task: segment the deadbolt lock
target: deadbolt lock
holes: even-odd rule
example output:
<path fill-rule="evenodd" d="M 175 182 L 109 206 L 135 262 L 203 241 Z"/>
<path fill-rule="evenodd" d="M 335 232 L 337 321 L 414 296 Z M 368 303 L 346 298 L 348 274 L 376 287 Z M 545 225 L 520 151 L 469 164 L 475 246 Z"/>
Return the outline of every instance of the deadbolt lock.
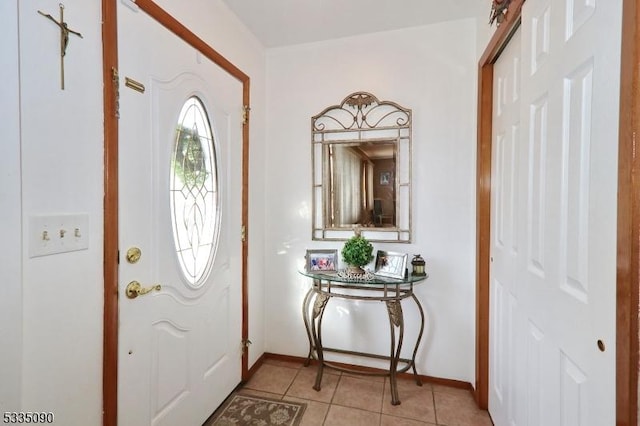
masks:
<path fill-rule="evenodd" d="M 138 262 L 141 256 L 141 250 L 137 247 L 132 247 L 127 250 L 126 257 L 127 262 L 131 264 L 134 264 Z"/>

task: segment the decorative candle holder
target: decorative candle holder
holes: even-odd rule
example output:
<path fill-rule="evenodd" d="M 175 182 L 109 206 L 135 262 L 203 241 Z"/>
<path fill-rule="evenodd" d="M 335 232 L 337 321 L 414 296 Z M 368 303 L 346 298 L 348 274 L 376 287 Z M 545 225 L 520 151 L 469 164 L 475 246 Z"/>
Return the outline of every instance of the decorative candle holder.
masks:
<path fill-rule="evenodd" d="M 426 276 L 425 265 L 426 263 L 424 259 L 418 254 L 413 256 L 413 258 L 411 262 L 412 266 L 412 275 L 415 276 Z"/>

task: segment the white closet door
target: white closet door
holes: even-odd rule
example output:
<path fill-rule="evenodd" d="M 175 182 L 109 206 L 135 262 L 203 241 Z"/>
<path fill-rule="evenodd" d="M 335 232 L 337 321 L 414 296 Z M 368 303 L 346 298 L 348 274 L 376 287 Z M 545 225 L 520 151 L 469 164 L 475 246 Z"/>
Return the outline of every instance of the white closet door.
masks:
<path fill-rule="evenodd" d="M 489 410 L 496 425 L 512 424 L 508 418 L 514 415 L 514 409 L 517 402 L 515 380 L 516 371 L 524 365 L 517 360 L 523 355 L 518 352 L 516 333 L 517 293 L 518 262 L 522 252 L 518 233 L 518 229 L 522 224 L 519 217 L 520 204 L 527 199 L 523 197 L 519 184 L 525 177 L 519 166 L 523 145 L 520 110 L 521 31 L 517 31 L 494 65 L 492 169 L 492 178 L 491 227 L 492 231 L 491 248 L 492 258 L 490 288 L 490 343 Z"/>
<path fill-rule="evenodd" d="M 621 2 L 588 0 L 528 0 L 523 7 L 520 47 L 521 52 L 518 138 L 512 155 L 509 146 L 508 128 L 517 120 L 496 118 L 497 129 L 494 135 L 494 192 L 492 216 L 491 320 L 490 411 L 497 425 L 607 425 L 615 423 L 615 293 L 617 161 Z M 518 108 L 507 100 L 502 108 Z"/>

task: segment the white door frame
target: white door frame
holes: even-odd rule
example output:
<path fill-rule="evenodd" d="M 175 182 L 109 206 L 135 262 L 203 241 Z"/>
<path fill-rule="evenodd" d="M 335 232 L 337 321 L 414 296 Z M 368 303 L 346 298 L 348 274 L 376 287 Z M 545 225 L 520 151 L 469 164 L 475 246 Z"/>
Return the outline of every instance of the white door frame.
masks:
<path fill-rule="evenodd" d="M 634 135 L 640 134 L 640 44 L 636 30 L 640 24 L 640 10 L 635 0 L 623 0 L 621 85 L 620 106 L 618 216 L 617 282 L 616 369 L 616 426 L 637 426 L 638 392 L 638 301 L 640 290 L 640 266 L 637 261 L 640 255 L 640 160 L 633 160 L 633 155 L 640 146 L 640 141 L 634 139 Z M 522 6 L 526 0 L 513 0 L 509 7 L 505 21 L 498 27 L 488 44 L 479 62 L 476 203 L 476 370 L 475 396 L 479 407 L 484 409 L 488 407 L 489 362 L 489 301 L 490 241 L 492 124 L 493 120 L 493 65 L 514 32 L 520 24 Z"/>
<path fill-rule="evenodd" d="M 103 18 L 103 56 L 105 148 L 104 163 L 104 321 L 103 358 L 103 426 L 113 426 L 117 425 L 118 409 L 117 403 L 118 339 L 118 208 L 118 97 L 117 13 L 117 0 L 102 0 Z M 140 9 L 201 53 L 243 84 L 243 104 L 245 108 L 245 116 L 242 133 L 242 220 L 244 237 L 242 243 L 242 338 L 245 343 L 248 338 L 248 284 L 247 280 L 248 226 L 248 183 L 250 78 L 232 63 L 151 0 L 137 0 L 136 4 Z M 242 380 L 246 382 L 251 373 L 248 368 L 248 349 L 243 352 L 242 363 Z"/>

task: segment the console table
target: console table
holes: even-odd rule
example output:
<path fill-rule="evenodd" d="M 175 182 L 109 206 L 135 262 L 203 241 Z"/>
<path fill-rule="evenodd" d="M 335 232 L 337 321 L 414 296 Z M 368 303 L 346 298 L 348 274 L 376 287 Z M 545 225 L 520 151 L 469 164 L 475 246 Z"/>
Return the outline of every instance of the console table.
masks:
<path fill-rule="evenodd" d="M 389 376 L 392 405 L 400 405 L 396 378 L 398 373 L 402 373 L 412 369 L 414 377 L 418 386 L 423 385 L 416 371 L 415 360 L 417 350 L 423 335 L 425 318 L 423 308 L 413 291 L 414 285 L 426 279 L 426 276 L 409 276 L 403 280 L 376 276 L 371 280 L 356 280 L 342 277 L 335 273 L 325 273 L 300 271 L 300 273 L 312 279 L 312 284 L 303 301 L 303 318 L 309 341 L 309 352 L 305 365 L 307 367 L 313 358 L 319 362 L 314 389 L 320 391 L 324 366 L 341 371 L 353 373 L 385 376 Z M 348 350 L 322 347 L 322 319 L 329 299 L 338 298 L 365 301 L 379 301 L 385 303 L 390 325 L 390 356 L 359 352 Z M 419 333 L 414 346 L 411 359 L 400 358 L 404 335 L 404 319 L 401 301 L 410 298 L 417 306 L 421 317 Z M 381 373 L 360 371 L 340 366 L 324 360 L 324 352 L 332 352 L 349 355 L 354 355 L 389 361 L 389 370 Z"/>

